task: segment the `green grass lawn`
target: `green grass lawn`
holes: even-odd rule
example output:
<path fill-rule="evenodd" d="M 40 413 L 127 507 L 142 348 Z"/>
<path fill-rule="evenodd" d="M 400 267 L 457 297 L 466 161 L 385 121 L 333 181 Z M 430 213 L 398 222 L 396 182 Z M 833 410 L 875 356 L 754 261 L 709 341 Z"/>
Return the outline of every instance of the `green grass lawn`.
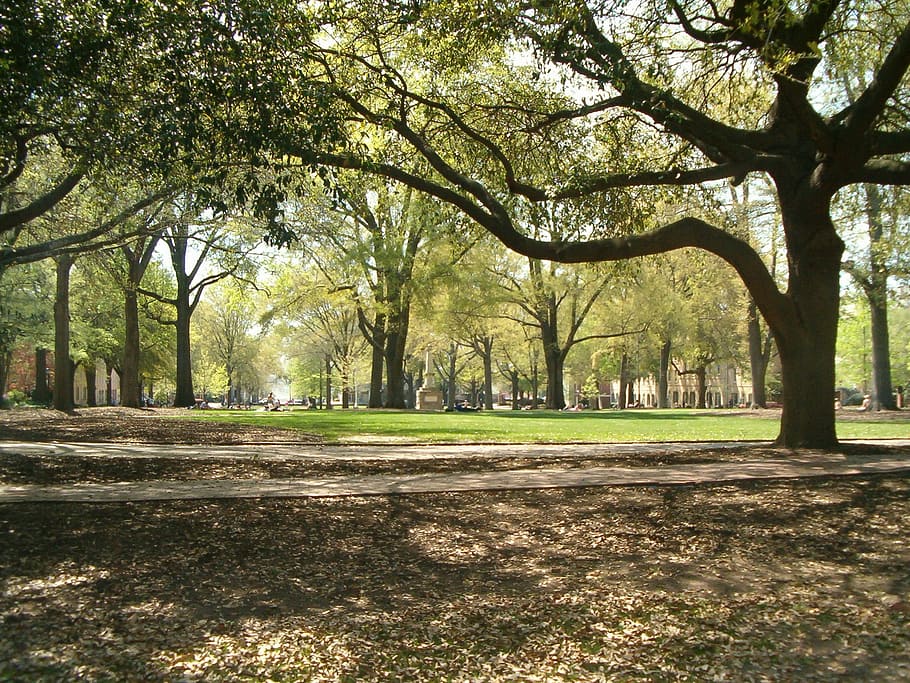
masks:
<path fill-rule="evenodd" d="M 248 411 L 188 411 L 179 417 L 263 425 L 264 421 L 273 426 L 319 435 L 330 443 L 361 437 L 378 437 L 426 442 L 562 443 L 569 442 L 656 442 L 664 441 L 773 440 L 778 433 L 779 413 L 772 411 L 757 413 L 746 411 L 644 410 L 561 413 L 549 411 L 501 411 L 470 413 L 423 413 L 414 411 L 356 410 L 312 411 L 268 412 L 260 410 Z M 889 415 L 878 420 L 874 414 L 838 420 L 838 437 L 843 438 L 910 438 L 910 412 L 902 416 Z"/>

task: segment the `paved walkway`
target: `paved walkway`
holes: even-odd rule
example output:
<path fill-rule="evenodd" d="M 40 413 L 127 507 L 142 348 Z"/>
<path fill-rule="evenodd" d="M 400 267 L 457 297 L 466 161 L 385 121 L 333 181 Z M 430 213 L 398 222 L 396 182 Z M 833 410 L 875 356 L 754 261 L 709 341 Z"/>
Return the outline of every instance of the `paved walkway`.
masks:
<path fill-rule="evenodd" d="M 805 477 L 856 475 L 910 470 L 910 456 L 847 455 L 835 453 L 808 453 L 786 457 L 751 461 L 635 467 L 549 468 L 466 473 L 392 474 L 318 477 L 306 479 L 151 481 L 56 486 L 0 485 L 0 503 L 45 502 L 106 502 L 275 497 L 325 497 L 597 486 L 662 485 Z M 176 457 L 211 460 L 247 458 L 285 460 L 327 459 L 342 460 L 422 460 L 448 458 L 488 458 L 560 456 L 594 457 L 612 453 L 647 453 L 672 449 L 680 451 L 741 446 L 729 443 L 558 445 L 309 446 L 286 445 L 209 447 L 145 445 L 0 442 L 0 458 L 8 454 L 70 455 L 105 458 L 139 458 Z M 890 440 L 882 443 L 910 447 L 910 440 Z"/>

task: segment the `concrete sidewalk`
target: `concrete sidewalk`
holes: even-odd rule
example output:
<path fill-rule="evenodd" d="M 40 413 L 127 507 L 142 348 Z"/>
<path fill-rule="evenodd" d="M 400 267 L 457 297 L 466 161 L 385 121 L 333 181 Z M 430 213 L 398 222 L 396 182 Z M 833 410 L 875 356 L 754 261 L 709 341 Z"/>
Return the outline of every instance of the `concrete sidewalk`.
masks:
<path fill-rule="evenodd" d="M 790 457 L 751 461 L 669 465 L 657 467 L 615 467 L 527 469 L 468 473 L 389 474 L 308 478 L 304 479 L 152 481 L 56 486 L 0 485 L 0 503 L 47 502 L 106 503 L 110 502 L 178 500 L 222 498 L 327 497 L 599 486 L 670 485 L 766 479 L 853 475 L 910 471 L 910 454 L 904 457 L 829 453 L 808 453 Z M 83 457 L 176 457 L 218 460 L 227 458 L 393 460 L 424 460 L 432 458 L 503 457 L 556 455 L 585 457 L 622 452 L 647 453 L 671 449 L 690 450 L 739 446 L 744 444 L 657 444 L 456 446 L 252 446 L 211 448 L 146 445 L 28 443 L 0 442 L 0 453 L 77 455 Z M 876 442 L 910 447 L 910 440 Z"/>

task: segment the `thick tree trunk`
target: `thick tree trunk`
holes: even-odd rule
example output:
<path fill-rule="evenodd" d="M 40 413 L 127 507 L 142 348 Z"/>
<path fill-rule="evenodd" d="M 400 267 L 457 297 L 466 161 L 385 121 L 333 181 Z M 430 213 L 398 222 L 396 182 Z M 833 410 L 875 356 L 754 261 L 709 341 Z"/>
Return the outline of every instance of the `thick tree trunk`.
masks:
<path fill-rule="evenodd" d="M 405 407 L 404 374 L 404 354 L 399 332 L 391 332 L 387 338 L 385 355 L 386 367 L 386 392 L 385 407 L 400 409 Z"/>
<path fill-rule="evenodd" d="M 370 387 L 367 408 L 381 408 L 383 404 L 383 383 L 385 363 L 386 325 L 385 313 L 376 312 L 372 323 L 367 320 L 363 310 L 358 307 L 357 314 L 358 326 L 364 338 L 370 346 L 371 354 Z"/>
<path fill-rule="evenodd" d="M 551 345 L 545 345 L 544 356 L 547 375 L 547 391 L 546 406 L 548 409 L 561 410 L 566 407 L 565 396 L 563 384 L 564 374 L 564 361 L 562 353 Z M 536 403 L 536 395 L 531 399 Z"/>
<path fill-rule="evenodd" d="M 667 338 L 661 346 L 660 352 L 657 408 L 669 408 L 671 405 L 669 395 L 669 371 L 671 356 L 671 340 Z"/>
<path fill-rule="evenodd" d="M 399 313 L 388 316 L 388 323 L 385 354 L 387 382 L 385 407 L 401 409 L 406 407 L 406 398 L 404 386 L 404 371 L 405 353 L 409 324 L 409 307 L 404 305 Z"/>
<path fill-rule="evenodd" d="M 781 206 L 788 237 L 789 287 L 786 296 L 792 304 L 792 314 L 774 324 L 770 321 L 780 355 L 783 385 L 783 406 L 778 444 L 789 448 L 834 448 L 837 444 L 834 407 L 836 338 L 839 313 L 841 260 L 844 244 L 837 234 L 829 217 L 827 202 L 813 204 L 807 201 L 788 201 L 781 197 Z M 798 242 L 793 235 L 801 237 L 804 241 Z"/>
<path fill-rule="evenodd" d="M 73 258 L 65 254 L 56 258 L 56 294 L 54 308 L 55 334 L 55 370 L 54 399 L 53 404 L 55 409 L 68 412 L 73 410 L 75 406 L 73 391 L 73 377 L 69 350 L 70 342 L 70 326 L 69 291 L 70 273 L 73 262 Z"/>

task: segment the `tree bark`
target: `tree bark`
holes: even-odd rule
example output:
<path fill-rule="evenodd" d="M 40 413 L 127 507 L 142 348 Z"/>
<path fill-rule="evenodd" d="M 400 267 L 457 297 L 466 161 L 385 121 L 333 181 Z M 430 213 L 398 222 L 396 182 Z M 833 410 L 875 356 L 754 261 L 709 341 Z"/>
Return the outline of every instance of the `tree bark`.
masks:
<path fill-rule="evenodd" d="M 95 362 L 91 361 L 84 366 L 84 370 L 87 392 L 87 405 L 90 407 L 97 407 L 97 392 L 96 373 Z"/>
<path fill-rule="evenodd" d="M 836 232 L 828 214 L 828 202 L 798 194 L 793 197 L 780 192 L 782 215 L 788 238 L 789 282 L 787 297 L 792 306 L 793 316 L 768 319 L 780 354 L 783 385 L 783 406 L 778 444 L 792 448 L 834 448 L 837 444 L 834 407 L 836 339 L 839 313 L 841 261 L 844 245 Z"/>
<path fill-rule="evenodd" d="M 865 194 L 867 199 L 866 208 L 869 225 L 870 244 L 869 249 L 869 276 L 864 285 L 864 291 L 870 307 L 871 338 L 872 348 L 872 379 L 873 405 L 876 410 L 884 409 L 893 410 L 897 408 L 893 392 L 890 361 L 890 338 L 888 326 L 888 300 L 887 267 L 881 255 L 881 246 L 884 236 L 884 227 L 882 223 L 882 199 L 878 186 L 865 185 Z"/>
<path fill-rule="evenodd" d="M 767 404 L 766 387 L 766 376 L 769 358 L 763 338 L 758 311 L 754 301 L 750 301 L 748 308 L 748 316 L 747 325 L 751 380 L 752 384 L 752 408 L 766 408 Z"/>
<path fill-rule="evenodd" d="M 671 356 L 671 340 L 666 338 L 661 346 L 660 353 L 658 387 L 658 397 L 657 402 L 658 408 L 670 408 L 669 389 L 669 372 Z"/>
<path fill-rule="evenodd" d="M 129 283 L 124 291 L 124 316 L 125 338 L 123 354 L 121 382 L 121 394 L 120 401 L 122 406 L 135 408 L 139 406 L 139 378 L 140 344 L 138 298 L 136 289 Z"/>
<path fill-rule="evenodd" d="M 325 385 L 326 393 L 325 410 L 332 410 L 334 406 L 332 402 L 332 367 L 333 365 L 331 357 L 327 355 L 324 360 L 325 364 Z"/>
<path fill-rule="evenodd" d="M 383 386 L 386 338 L 385 329 L 385 315 L 381 313 L 375 313 L 371 334 L 368 340 L 371 346 L 371 364 L 369 408 L 381 408 L 383 404 Z"/>
<path fill-rule="evenodd" d="M 876 410 L 893 410 L 897 408 L 892 385 L 890 362 L 890 337 L 888 327 L 888 319 L 887 302 L 880 296 L 869 296 L 873 374 L 872 378 L 873 404 Z"/>
<path fill-rule="evenodd" d="M 175 307 L 176 311 L 175 331 L 176 335 L 176 380 L 175 407 L 187 407 L 195 405 L 195 394 L 193 384 L 191 356 L 190 331 L 191 311 L 187 295 L 181 296 L 180 290 L 182 289 L 178 279 L 178 294 Z"/>
<path fill-rule="evenodd" d="M 619 409 L 626 409 L 628 406 L 628 395 L 629 387 L 631 383 L 629 379 L 629 358 L 627 353 L 623 352 L 620 364 L 620 380 L 619 403 Z"/>
<path fill-rule="evenodd" d="M 71 412 L 75 406 L 73 391 L 73 378 L 69 348 L 70 344 L 70 323 L 69 292 L 70 274 L 74 259 L 66 253 L 56 258 L 56 294 L 54 308 L 55 332 L 55 361 L 54 408 L 61 411 Z"/>
<path fill-rule="evenodd" d="M 8 408 L 9 406 L 5 401 L 3 397 L 5 396 L 10 368 L 12 360 L 12 352 L 9 348 L 0 351 L 0 408 Z"/>
<path fill-rule="evenodd" d="M 706 367 L 703 365 L 694 369 L 693 373 L 696 375 L 697 395 L 696 408 L 701 409 L 706 409 L 706 394 L 707 390 L 706 371 Z"/>
<path fill-rule="evenodd" d="M 483 347 L 484 351 L 483 356 L 484 378 L 483 390 L 484 396 L 484 409 L 489 410 L 493 410 L 493 373 L 492 364 L 493 360 L 492 353 L 493 339 L 486 336 L 483 340 Z"/>
<path fill-rule="evenodd" d="M 35 349 L 35 387 L 31 397 L 34 402 L 48 404 L 52 401 L 52 395 L 48 385 L 47 349 L 39 347 Z"/>
<path fill-rule="evenodd" d="M 406 398 L 404 388 L 404 364 L 408 330 L 409 306 L 403 305 L 400 311 L 387 317 L 387 327 L 385 357 L 387 382 L 385 407 L 401 409 L 406 407 Z"/>

